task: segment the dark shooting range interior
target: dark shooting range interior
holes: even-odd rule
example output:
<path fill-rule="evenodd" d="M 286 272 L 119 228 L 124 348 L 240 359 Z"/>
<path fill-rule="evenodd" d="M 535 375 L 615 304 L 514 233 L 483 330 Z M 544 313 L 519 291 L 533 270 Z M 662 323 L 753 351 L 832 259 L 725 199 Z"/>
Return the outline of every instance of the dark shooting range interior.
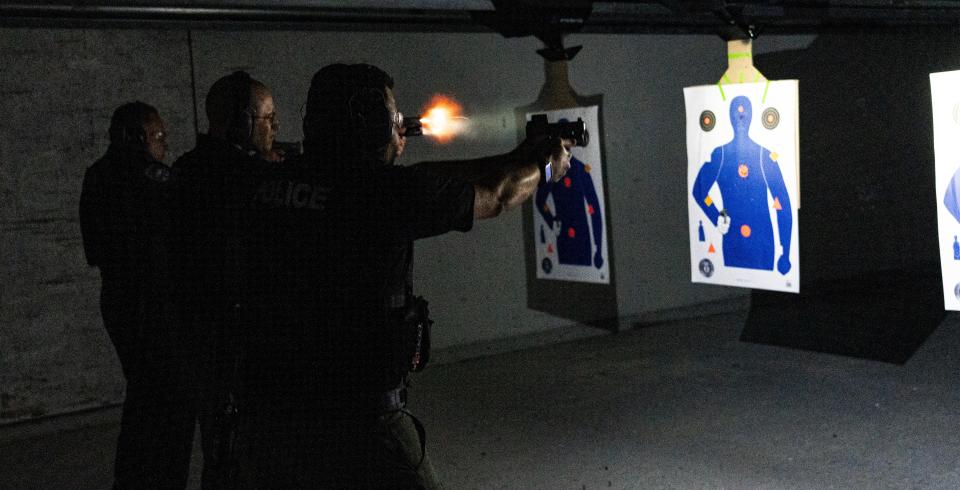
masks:
<path fill-rule="evenodd" d="M 960 488 L 960 318 L 944 309 L 938 242 L 930 73 L 960 69 L 960 4 L 946 1 L 827 0 L 823 1 L 505 1 L 469 0 L 204 2 L 85 1 L 81 2 L 4 2 L 0 7 L 0 377 L 0 488 L 109 488 L 125 379 L 103 324 L 99 307 L 100 274 L 84 260 L 77 209 L 84 170 L 106 150 L 111 111 L 124 102 L 140 99 L 156 106 L 169 128 L 168 163 L 194 146 L 196 132 L 206 131 L 203 96 L 215 79 L 243 69 L 270 87 L 277 103 L 280 141 L 300 141 L 303 105 L 312 73 L 329 62 L 372 63 L 394 76 L 399 111 L 416 115 L 436 93 L 456 98 L 471 126 L 449 141 L 425 138 L 409 142 L 401 163 L 478 157 L 512 150 L 523 137 L 523 111 L 549 109 L 550 80 L 568 82 L 578 105 L 599 105 L 599 133 L 589 135 L 603 157 L 608 281 L 600 285 L 539 279 L 531 203 L 475 227 L 416 242 L 414 269 L 416 293 L 429 299 L 435 323 L 431 366 L 412 376 L 410 406 L 427 428 L 427 449 L 446 488 L 588 489 L 593 488 Z M 727 68 L 727 40 L 752 38 L 753 63 L 770 80 L 799 79 L 800 290 L 797 294 L 691 282 L 684 87 L 716 84 Z M 551 63 L 538 49 L 582 46 L 572 59 Z M 199 488 L 200 450 L 194 448 L 190 488 Z"/>

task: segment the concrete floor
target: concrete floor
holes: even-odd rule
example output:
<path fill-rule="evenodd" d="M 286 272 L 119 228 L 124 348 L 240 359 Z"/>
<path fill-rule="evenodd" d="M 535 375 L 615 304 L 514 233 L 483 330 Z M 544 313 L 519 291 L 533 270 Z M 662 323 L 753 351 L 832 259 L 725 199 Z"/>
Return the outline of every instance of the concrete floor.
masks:
<path fill-rule="evenodd" d="M 746 314 L 739 313 L 668 324 L 433 366 L 415 378 L 411 408 L 427 425 L 429 451 L 448 488 L 583 489 L 612 488 L 649 489 L 693 489 L 960 488 L 960 377 L 960 319 L 950 316 L 909 363 L 900 366 L 737 341 Z M 110 482 L 112 450 L 117 430 L 118 409 L 0 428 L 0 488 L 106 488 Z M 193 485 L 200 465 L 195 457 Z"/>

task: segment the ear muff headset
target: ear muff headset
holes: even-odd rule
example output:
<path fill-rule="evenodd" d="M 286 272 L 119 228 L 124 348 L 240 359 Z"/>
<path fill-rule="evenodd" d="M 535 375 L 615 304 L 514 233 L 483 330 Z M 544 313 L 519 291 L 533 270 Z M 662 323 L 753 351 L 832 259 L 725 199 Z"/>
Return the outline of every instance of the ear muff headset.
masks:
<path fill-rule="evenodd" d="M 123 146 L 140 149 L 146 147 L 146 134 L 142 126 L 138 125 L 134 126 L 125 125 L 120 128 L 120 141 Z"/>
<path fill-rule="evenodd" d="M 246 71 L 236 71 L 229 75 L 231 98 L 235 103 L 232 108 L 227 134 L 229 140 L 237 144 L 248 145 L 253 133 L 253 109 L 251 105 L 251 92 L 252 78 Z"/>
<path fill-rule="evenodd" d="M 153 116 L 160 117 L 155 107 L 140 101 L 127 102 L 115 109 L 111 117 L 108 132 L 111 145 L 134 150 L 146 150 L 148 139 L 145 126 Z"/>
<path fill-rule="evenodd" d="M 358 142 L 371 149 L 376 149 L 386 146 L 393 137 L 394 124 L 392 120 L 392 115 L 387 106 L 385 95 L 382 91 L 368 87 L 358 88 L 349 99 L 348 104 L 350 126 Z"/>
<path fill-rule="evenodd" d="M 111 143 L 119 145 L 126 148 L 139 149 L 144 149 L 146 146 L 146 133 L 140 120 L 135 113 L 131 109 L 120 115 L 113 118 L 109 130 L 109 135 Z"/>

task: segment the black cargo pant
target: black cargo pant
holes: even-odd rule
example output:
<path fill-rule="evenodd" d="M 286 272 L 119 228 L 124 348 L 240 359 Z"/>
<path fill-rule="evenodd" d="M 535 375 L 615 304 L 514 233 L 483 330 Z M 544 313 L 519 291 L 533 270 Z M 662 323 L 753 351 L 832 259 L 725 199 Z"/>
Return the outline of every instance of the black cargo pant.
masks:
<path fill-rule="evenodd" d="M 243 424 L 240 464 L 242 488 L 284 488 L 335 489 L 350 488 L 373 489 L 420 489 L 431 490 L 443 488 L 426 454 L 416 419 L 406 410 L 391 410 L 378 413 L 361 414 L 353 412 L 330 415 L 300 413 L 286 419 L 278 412 L 280 419 L 255 417 Z M 295 418 L 299 423 L 290 423 Z"/>
<path fill-rule="evenodd" d="M 184 345 L 176 329 L 175 318 L 163 296 L 164 292 L 138 280 L 105 276 L 102 283 L 101 298 L 101 311 L 105 327 L 118 355 L 126 382 L 126 396 L 123 404 L 120 430 L 116 451 L 114 473 L 114 488 L 121 489 L 135 488 L 184 489 L 187 482 L 196 417 L 193 377 L 190 370 L 189 346 Z"/>

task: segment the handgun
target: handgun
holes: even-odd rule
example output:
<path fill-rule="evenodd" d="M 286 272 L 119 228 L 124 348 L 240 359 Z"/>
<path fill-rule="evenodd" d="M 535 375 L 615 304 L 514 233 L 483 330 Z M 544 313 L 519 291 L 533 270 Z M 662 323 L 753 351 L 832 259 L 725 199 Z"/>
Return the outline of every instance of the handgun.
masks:
<path fill-rule="evenodd" d="M 526 125 L 526 134 L 527 138 L 537 137 L 543 135 L 554 138 L 560 138 L 573 140 L 575 142 L 574 146 L 586 147 L 589 142 L 589 133 L 582 118 L 578 118 L 577 121 L 560 121 L 553 123 L 549 123 L 546 114 L 534 114 Z"/>
<path fill-rule="evenodd" d="M 553 123 L 549 123 L 546 114 L 534 114 L 526 125 L 526 136 L 528 140 L 537 138 L 543 136 L 573 140 L 575 146 L 586 147 L 589 142 L 589 134 L 584 121 L 580 118 L 573 122 L 564 120 Z M 544 183 L 553 181 L 553 171 L 551 162 L 547 160 L 542 169 L 541 176 Z"/>
<path fill-rule="evenodd" d="M 423 128 L 421 120 L 421 116 L 407 116 L 403 117 L 402 126 L 405 129 L 404 134 L 405 137 L 414 136 L 419 136 L 423 135 Z"/>

